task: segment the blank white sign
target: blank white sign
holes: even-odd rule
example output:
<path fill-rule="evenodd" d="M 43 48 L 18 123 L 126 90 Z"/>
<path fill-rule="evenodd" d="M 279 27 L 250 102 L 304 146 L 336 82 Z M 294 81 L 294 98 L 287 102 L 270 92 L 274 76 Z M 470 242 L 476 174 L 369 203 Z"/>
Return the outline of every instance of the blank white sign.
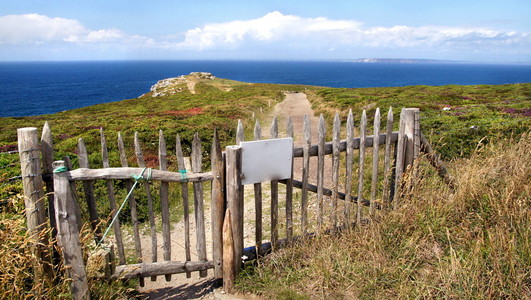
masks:
<path fill-rule="evenodd" d="M 283 138 L 281 139 L 275 139 L 241 142 L 242 154 L 242 170 L 243 176 L 242 183 L 243 185 L 290 178 L 292 171 L 293 147 L 293 138 Z"/>

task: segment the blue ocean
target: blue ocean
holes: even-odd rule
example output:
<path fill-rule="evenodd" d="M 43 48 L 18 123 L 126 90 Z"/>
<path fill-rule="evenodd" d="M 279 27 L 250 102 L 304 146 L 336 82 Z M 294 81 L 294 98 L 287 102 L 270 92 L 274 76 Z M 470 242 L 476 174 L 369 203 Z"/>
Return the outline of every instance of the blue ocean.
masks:
<path fill-rule="evenodd" d="M 314 85 L 332 87 L 384 87 L 418 85 L 439 85 L 456 84 L 463 85 L 520 83 L 531 82 L 531 65 L 465 64 L 439 64 L 419 63 L 411 64 L 389 63 L 361 63 L 334 61 L 91 61 L 89 62 L 0 62 L 0 117 L 31 116 L 54 113 L 66 110 L 137 97 L 149 91 L 150 87 L 161 79 L 197 72 L 210 72 L 218 77 L 248 82 Z"/>

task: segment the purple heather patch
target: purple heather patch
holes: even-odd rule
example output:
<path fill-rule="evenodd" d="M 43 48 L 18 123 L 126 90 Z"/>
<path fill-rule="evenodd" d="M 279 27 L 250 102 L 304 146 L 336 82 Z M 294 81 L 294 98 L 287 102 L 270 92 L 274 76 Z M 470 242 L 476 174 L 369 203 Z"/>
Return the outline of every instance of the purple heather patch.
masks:
<path fill-rule="evenodd" d="M 85 130 L 99 129 L 102 127 L 100 126 L 88 126 L 86 127 L 81 128 Z"/>
<path fill-rule="evenodd" d="M 17 150 L 17 144 L 7 144 L 9 145 L 0 146 L 0 152 L 6 152 L 13 151 Z"/>
<path fill-rule="evenodd" d="M 65 140 L 74 136 L 69 134 L 63 133 L 61 134 L 57 137 L 61 140 Z"/>
<path fill-rule="evenodd" d="M 531 108 L 513 109 L 515 108 L 504 108 L 503 111 L 504 112 L 508 114 L 515 115 L 520 115 L 526 117 L 531 117 Z"/>

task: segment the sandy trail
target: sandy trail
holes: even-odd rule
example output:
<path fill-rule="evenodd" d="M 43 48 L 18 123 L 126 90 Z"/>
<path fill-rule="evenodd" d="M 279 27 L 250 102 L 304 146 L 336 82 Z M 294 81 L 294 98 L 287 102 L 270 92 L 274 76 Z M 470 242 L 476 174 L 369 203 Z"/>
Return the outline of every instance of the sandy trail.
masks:
<path fill-rule="evenodd" d="M 215 281 L 212 275 L 212 270 L 208 270 L 208 278 L 199 278 L 199 272 L 193 272 L 191 278 L 186 278 L 186 274 L 174 274 L 168 283 L 163 276 L 158 276 L 157 280 L 152 282 L 150 278 L 145 278 L 145 286 L 137 289 L 150 299 L 256 299 L 256 296 L 249 295 L 237 296 L 222 295 L 219 290 L 215 290 Z M 305 94 L 301 93 L 287 93 L 284 101 L 277 104 L 268 120 L 268 124 L 262 124 L 262 137 L 269 138 L 269 128 L 273 116 L 277 116 L 279 123 L 279 133 L 281 137 L 286 137 L 285 131 L 287 117 L 291 116 L 294 129 L 294 135 L 295 145 L 300 146 L 303 140 L 303 123 L 304 115 L 308 114 L 312 128 L 312 144 L 317 143 L 317 131 L 318 121 Z M 254 245 L 254 219 L 255 213 L 254 209 L 253 186 L 245 186 L 245 222 L 244 240 L 246 246 Z M 184 232 L 184 221 L 172 224 L 171 235 L 171 260 L 185 261 Z M 207 258 L 212 259 L 212 244 L 210 216 L 210 200 L 205 197 L 205 224 L 207 244 Z M 151 262 L 151 238 L 146 228 L 141 241 L 144 255 L 143 262 Z M 263 214 L 264 230 L 268 231 L 269 209 L 267 203 L 270 196 L 269 191 L 269 183 L 264 183 L 263 188 L 264 209 Z M 192 260 L 197 260 L 195 229 L 195 219 L 193 214 L 190 214 L 190 235 Z M 302 159 L 296 159 L 294 163 L 294 178 L 300 180 L 302 169 Z M 157 253 L 159 262 L 163 260 L 162 247 L 162 237 L 160 232 L 157 237 L 158 243 Z M 310 181 L 315 182 L 315 174 Z M 316 159 L 310 163 L 316 165 Z M 284 195 L 280 194 L 281 200 Z M 278 216 L 281 221 L 282 216 Z M 279 230 L 283 230 L 282 226 Z"/>

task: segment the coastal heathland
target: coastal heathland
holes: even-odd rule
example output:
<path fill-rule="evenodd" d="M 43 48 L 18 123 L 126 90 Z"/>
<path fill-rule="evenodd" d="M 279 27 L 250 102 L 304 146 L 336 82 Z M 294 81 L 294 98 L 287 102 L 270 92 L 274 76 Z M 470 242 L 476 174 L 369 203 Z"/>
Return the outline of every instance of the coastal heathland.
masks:
<path fill-rule="evenodd" d="M 531 227 L 523 218 L 529 214 L 529 189 L 516 186 L 531 175 L 521 155 L 528 156 L 529 138 L 519 138 L 531 129 L 531 84 L 460 86 L 419 86 L 384 88 L 340 89 L 295 85 L 253 84 L 193 74 L 166 86 L 173 92 L 152 91 L 138 98 L 103 104 L 42 116 L 0 118 L 0 227 L 4 240 L 10 240 L 9 247 L 1 247 L 1 269 L 7 272 L 0 274 L 0 295 L 53 297 L 65 291 L 59 285 L 36 285 L 32 278 L 30 253 L 25 250 L 23 203 L 21 182 L 15 178 L 19 173 L 18 156 L 9 152 L 16 150 L 16 129 L 29 126 L 41 128 L 47 120 L 52 126 L 56 160 L 68 154 L 77 166 L 76 146 L 79 138 L 84 139 L 90 154 L 89 159 L 94 166 L 101 165 L 99 131 L 103 127 L 109 141 L 115 141 L 118 130 L 124 137 L 128 149 L 132 149 L 133 132 L 138 132 L 144 146 L 144 156 L 149 167 L 158 165 L 156 149 L 158 130 L 164 130 L 166 137 L 180 135 L 185 151 L 189 151 L 193 135 L 197 131 L 204 143 L 204 149 L 208 149 L 214 129 L 218 130 L 223 146 L 234 142 L 237 119 L 243 119 L 249 136 L 254 119 L 269 113 L 275 105 L 283 100 L 285 92 L 303 92 L 308 95 L 315 111 L 331 118 L 336 111 L 344 118 L 351 107 L 356 114 L 367 108 L 369 117 L 375 108 L 393 108 L 397 120 L 401 107 L 419 107 L 421 111 L 421 127 L 434 147 L 450 164 L 452 173 L 477 178 L 477 185 L 458 191 L 458 195 L 441 192 L 436 179 L 429 176 L 417 187 L 418 193 L 382 223 L 372 229 L 363 229 L 362 236 L 385 240 L 387 244 L 379 246 L 373 241 L 352 245 L 360 258 L 364 252 L 383 255 L 380 250 L 391 253 L 380 261 L 382 266 L 388 266 L 392 277 L 377 275 L 377 266 L 366 266 L 372 272 L 368 278 L 357 272 L 353 264 L 346 275 L 341 269 L 325 269 L 317 282 L 323 288 L 310 286 L 306 294 L 299 288 L 311 274 L 295 272 L 301 262 L 298 258 L 282 259 L 282 255 L 299 255 L 307 262 L 309 258 L 296 251 L 276 255 L 263 264 L 271 269 L 250 269 L 238 282 L 242 290 L 255 292 L 272 297 L 304 294 L 308 297 L 330 295 L 345 284 L 364 287 L 339 296 L 356 296 L 413 295 L 417 291 L 430 298 L 445 295 L 463 296 L 478 295 L 483 289 L 487 296 L 512 295 L 526 291 L 506 282 L 511 279 L 524 285 L 529 278 L 529 271 L 522 271 L 521 266 L 529 263 L 522 254 L 529 257 L 529 232 L 522 231 L 523 226 Z M 474 266 L 487 261 L 487 267 L 478 269 L 494 275 L 500 285 L 478 273 L 471 291 L 464 279 L 472 273 L 460 273 L 456 266 L 465 266 L 465 270 L 475 271 Z M 509 251 L 512 260 L 505 263 L 501 245 L 489 243 L 496 240 L 516 243 L 521 250 Z M 338 251 L 347 261 L 319 260 L 320 254 L 315 252 L 317 264 L 330 263 L 327 267 L 351 262 L 358 263 L 357 259 Z M 427 263 L 416 265 L 423 250 L 415 248 L 418 242 L 426 242 L 429 247 Z M 120 165 L 115 143 L 109 143 L 111 166 Z M 275 259 L 292 261 L 294 270 L 275 269 Z M 458 222 L 465 222 L 466 228 L 481 228 L 467 235 L 458 229 Z M 344 236 L 323 240 L 322 245 L 342 244 Z M 280 294 L 264 288 L 267 282 L 277 282 Z M 495 202 L 506 198 L 510 207 L 504 210 Z M 15 265 L 9 258 L 14 248 L 20 256 Z M 399 222 L 410 207 L 415 217 Z M 527 235 L 502 235 L 504 229 L 521 232 Z M 479 193 L 480 186 L 492 186 L 488 194 Z M 494 177 L 485 177 L 488 168 L 498 170 Z M 430 275 L 422 281 L 417 280 L 423 271 Z M 441 198 L 454 199 L 447 205 L 442 205 Z M 415 289 L 422 283 L 435 288 Z M 135 165 L 134 154 L 130 152 L 129 161 Z M 287 287 L 280 282 L 292 282 L 293 289 Z M 473 254 L 486 260 L 470 260 Z M 93 295 L 106 295 L 96 288 Z M 384 246 L 397 244 L 402 246 L 391 249 Z M 516 175 L 508 171 L 515 169 L 521 170 Z M 478 168 L 461 169 L 468 164 Z M 500 182 L 499 190 L 491 185 Z M 390 264 L 396 258 L 401 264 Z M 17 268 L 4 268 L 8 263 Z M 362 279 L 365 285 L 354 284 Z M 250 281 L 258 281 L 257 285 L 251 286 Z M 11 293 L 14 284 L 17 294 Z M 105 190 L 103 184 L 95 188 Z M 491 224 L 493 216 L 499 220 Z M 274 273 L 276 277 L 268 277 L 268 273 Z M 432 274 L 443 271 L 439 277 Z M 337 283 L 337 277 L 346 279 Z"/>

